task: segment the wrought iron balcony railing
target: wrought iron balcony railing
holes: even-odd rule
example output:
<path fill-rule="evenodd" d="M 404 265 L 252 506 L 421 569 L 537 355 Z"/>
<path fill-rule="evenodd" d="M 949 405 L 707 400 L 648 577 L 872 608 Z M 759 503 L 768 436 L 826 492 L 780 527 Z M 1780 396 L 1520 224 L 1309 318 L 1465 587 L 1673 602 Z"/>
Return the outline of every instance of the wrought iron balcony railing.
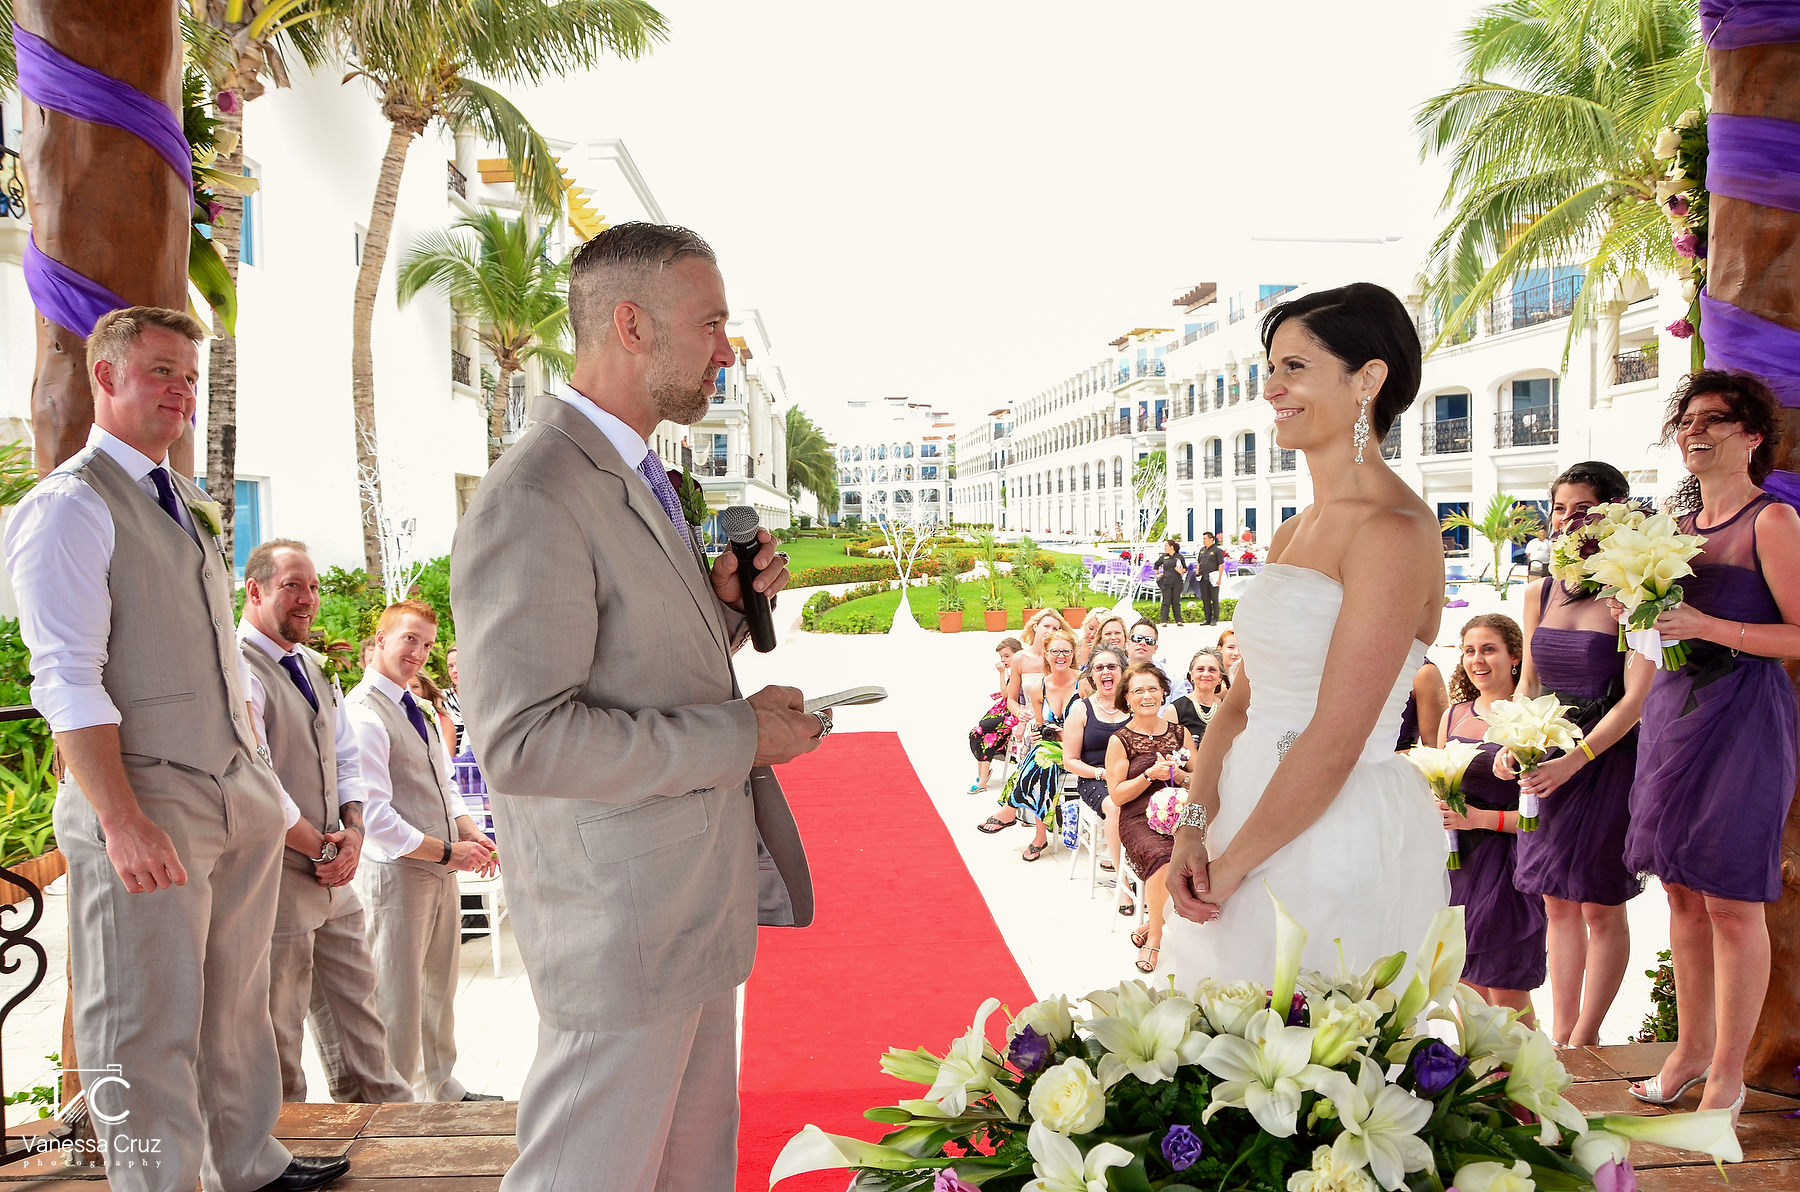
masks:
<path fill-rule="evenodd" d="M 1639 350 L 1617 354 L 1614 358 L 1614 385 L 1624 385 L 1654 379 L 1659 376 L 1659 352 Z"/>
<path fill-rule="evenodd" d="M 1558 406 L 1553 402 L 1547 406 L 1534 405 L 1496 412 L 1496 448 L 1550 446 L 1559 442 Z"/>
<path fill-rule="evenodd" d="M 452 349 L 451 354 L 451 371 L 453 383 L 469 387 L 472 383 L 472 361 L 470 356 Z"/>
<path fill-rule="evenodd" d="M 1399 459 L 1401 452 L 1401 425 L 1397 419 L 1383 438 L 1380 446 L 1382 457 L 1387 460 Z"/>
<path fill-rule="evenodd" d="M 1203 458 L 1203 478 L 1208 479 L 1219 479 L 1222 474 L 1222 457 L 1214 454 Z"/>
<path fill-rule="evenodd" d="M 447 182 L 448 188 L 460 197 L 467 199 L 467 179 L 453 160 L 447 160 Z"/>
<path fill-rule="evenodd" d="M 1422 454 L 1434 455 L 1468 453 L 1471 449 L 1471 426 L 1469 417 L 1431 419 L 1422 423 Z"/>
<path fill-rule="evenodd" d="M 1234 475 L 1254 475 L 1257 470 L 1257 453 L 1253 450 L 1236 452 L 1234 458 L 1235 462 Z"/>
<path fill-rule="evenodd" d="M 1271 447 L 1269 451 L 1269 469 L 1270 473 L 1291 472 L 1297 470 L 1296 450 Z"/>

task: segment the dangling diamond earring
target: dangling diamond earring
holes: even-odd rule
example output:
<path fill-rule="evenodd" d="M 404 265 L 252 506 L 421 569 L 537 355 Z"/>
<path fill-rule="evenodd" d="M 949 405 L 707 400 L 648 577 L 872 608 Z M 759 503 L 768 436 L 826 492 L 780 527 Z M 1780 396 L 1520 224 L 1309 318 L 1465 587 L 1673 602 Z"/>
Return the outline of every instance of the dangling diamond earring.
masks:
<path fill-rule="evenodd" d="M 1356 462 L 1360 464 L 1364 463 L 1364 451 L 1371 432 L 1371 426 L 1368 414 L 1368 407 L 1371 400 L 1371 395 L 1366 395 L 1362 400 L 1360 413 L 1353 430 L 1353 439 L 1356 449 Z"/>

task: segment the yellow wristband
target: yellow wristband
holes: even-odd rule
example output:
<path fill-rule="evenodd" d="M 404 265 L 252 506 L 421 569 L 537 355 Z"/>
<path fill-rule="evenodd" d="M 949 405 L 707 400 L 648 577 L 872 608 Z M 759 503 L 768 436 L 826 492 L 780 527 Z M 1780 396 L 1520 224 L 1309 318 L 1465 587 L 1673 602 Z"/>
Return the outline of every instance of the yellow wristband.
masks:
<path fill-rule="evenodd" d="M 1596 756 L 1585 739 L 1578 741 L 1579 749 L 1585 754 L 1589 761 L 1596 761 Z"/>

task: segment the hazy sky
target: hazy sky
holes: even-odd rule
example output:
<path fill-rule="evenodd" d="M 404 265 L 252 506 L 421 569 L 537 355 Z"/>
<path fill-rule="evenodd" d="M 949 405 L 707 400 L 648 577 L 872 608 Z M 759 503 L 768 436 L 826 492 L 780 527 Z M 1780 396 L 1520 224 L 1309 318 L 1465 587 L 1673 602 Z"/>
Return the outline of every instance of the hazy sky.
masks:
<path fill-rule="evenodd" d="M 734 307 L 761 307 L 793 399 L 828 427 L 845 399 L 905 394 L 967 416 L 1032 395 L 1110 352 L 1106 342 L 1136 325 L 1174 326 L 1182 314 L 1169 303 L 1199 280 L 1229 288 L 1361 271 L 1392 278 L 1424 255 L 1445 183 L 1439 164 L 1421 163 L 1410 119 L 1418 103 L 1456 78 L 1456 36 L 1479 5 L 1469 0 L 1256 0 L 1148 0 L 1086 5 L 987 0 L 902 5 L 665 0 L 671 38 L 650 57 L 517 95 L 529 116 L 553 138 L 622 137 L 670 219 L 697 228 L 718 250 Z M 1388 249 L 1251 242 L 1254 236 L 1405 236 Z"/>

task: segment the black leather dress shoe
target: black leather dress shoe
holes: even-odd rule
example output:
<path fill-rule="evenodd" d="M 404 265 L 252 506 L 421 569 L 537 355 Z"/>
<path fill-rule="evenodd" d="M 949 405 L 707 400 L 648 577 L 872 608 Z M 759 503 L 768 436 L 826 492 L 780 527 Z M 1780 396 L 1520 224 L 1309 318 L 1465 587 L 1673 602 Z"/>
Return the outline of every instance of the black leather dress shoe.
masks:
<path fill-rule="evenodd" d="M 329 1184 L 344 1175 L 350 1167 L 350 1160 L 343 1156 L 302 1157 L 294 1156 L 285 1171 L 262 1187 L 258 1192 L 302 1192 Z"/>
<path fill-rule="evenodd" d="M 464 1102 L 477 1102 L 500 1101 L 505 1099 L 498 1095 L 477 1093 L 473 1092 L 466 1092 L 461 1100 Z"/>

